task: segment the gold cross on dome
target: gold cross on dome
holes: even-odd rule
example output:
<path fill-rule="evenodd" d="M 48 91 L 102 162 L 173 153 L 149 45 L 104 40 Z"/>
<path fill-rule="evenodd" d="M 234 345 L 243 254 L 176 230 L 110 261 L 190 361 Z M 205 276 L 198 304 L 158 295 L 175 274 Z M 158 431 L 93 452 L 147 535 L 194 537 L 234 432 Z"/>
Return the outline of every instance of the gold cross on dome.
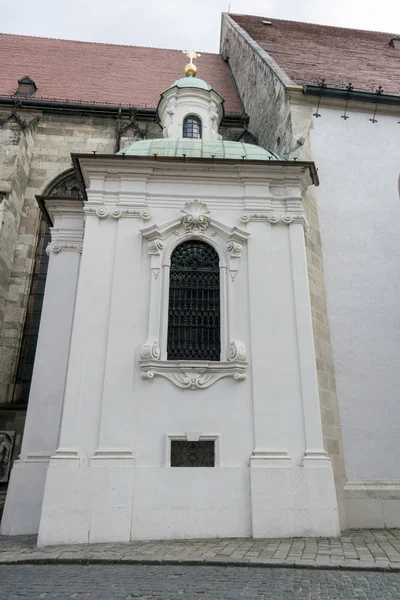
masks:
<path fill-rule="evenodd" d="M 188 50 L 190 51 L 183 51 L 183 53 L 187 55 L 190 61 L 190 64 L 193 64 L 193 59 L 195 59 L 201 57 L 201 55 L 197 53 L 193 50 Z"/>

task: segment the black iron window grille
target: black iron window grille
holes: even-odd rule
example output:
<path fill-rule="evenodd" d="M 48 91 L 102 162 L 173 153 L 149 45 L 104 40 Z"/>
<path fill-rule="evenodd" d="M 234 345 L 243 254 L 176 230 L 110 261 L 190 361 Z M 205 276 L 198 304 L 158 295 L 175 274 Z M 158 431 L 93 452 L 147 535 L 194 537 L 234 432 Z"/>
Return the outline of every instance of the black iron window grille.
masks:
<path fill-rule="evenodd" d="M 169 292 L 167 360 L 197 360 L 220 361 L 220 285 L 219 256 L 212 246 L 204 242 L 192 240 L 180 244 L 173 252 L 171 258 Z"/>
<path fill-rule="evenodd" d="M 205 440 L 192 442 L 181 440 L 171 440 L 171 467 L 215 467 L 215 440 Z"/>
<path fill-rule="evenodd" d="M 201 120 L 197 117 L 192 115 L 188 115 L 184 120 L 183 125 L 183 138 L 192 138 L 201 139 L 202 135 L 202 125 Z"/>

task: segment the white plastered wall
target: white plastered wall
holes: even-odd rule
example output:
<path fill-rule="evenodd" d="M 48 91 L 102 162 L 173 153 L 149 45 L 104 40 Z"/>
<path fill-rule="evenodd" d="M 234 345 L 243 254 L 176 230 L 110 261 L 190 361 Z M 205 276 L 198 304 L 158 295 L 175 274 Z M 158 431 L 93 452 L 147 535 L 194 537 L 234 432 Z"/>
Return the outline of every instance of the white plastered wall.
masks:
<path fill-rule="evenodd" d="M 343 111 L 321 107 L 321 118 L 315 119 L 311 133 L 312 154 L 319 170 L 318 206 L 322 240 L 329 316 L 334 356 L 348 482 L 346 488 L 348 523 L 349 527 L 400 527 L 400 448 L 398 442 L 398 425 L 400 418 L 399 389 L 400 383 L 399 359 L 400 339 L 400 203 L 398 193 L 399 163 L 399 117 L 378 114 L 376 123 L 371 123 L 372 112 L 348 112 L 349 120 L 340 119 Z"/>
<path fill-rule="evenodd" d="M 183 133 L 183 125 L 185 118 L 189 115 L 193 115 L 200 119 L 202 130 L 201 136 L 204 141 L 213 140 L 220 140 L 221 136 L 218 132 L 218 128 L 223 114 L 222 99 L 216 92 L 195 88 L 181 88 L 173 87 L 164 92 L 158 108 L 158 113 L 163 131 L 164 137 L 173 138 L 181 138 Z"/>
<path fill-rule="evenodd" d="M 42 506 L 46 475 L 50 457 L 56 451 L 63 402 L 63 398 L 78 273 L 83 241 L 83 217 L 81 201 L 71 198 L 67 200 L 49 199 L 47 208 L 52 215 L 54 226 L 50 229 L 52 240 L 47 249 L 49 256 L 49 265 L 34 367 L 22 447 L 20 456 L 13 466 L 1 526 L 1 533 L 7 535 L 34 534 L 38 531 Z"/>

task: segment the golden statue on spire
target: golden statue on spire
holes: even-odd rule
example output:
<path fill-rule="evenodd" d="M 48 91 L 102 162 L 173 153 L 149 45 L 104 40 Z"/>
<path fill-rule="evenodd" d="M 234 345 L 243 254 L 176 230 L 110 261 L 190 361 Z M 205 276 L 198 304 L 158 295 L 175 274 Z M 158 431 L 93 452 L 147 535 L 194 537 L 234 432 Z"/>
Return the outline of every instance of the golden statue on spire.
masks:
<path fill-rule="evenodd" d="M 193 59 L 195 59 L 201 57 L 201 55 L 197 53 L 193 50 L 188 50 L 190 51 L 183 51 L 184 54 L 188 56 L 190 62 L 186 65 L 184 70 L 187 77 L 191 77 L 189 76 L 195 77 L 197 73 L 197 68 L 193 63 Z"/>

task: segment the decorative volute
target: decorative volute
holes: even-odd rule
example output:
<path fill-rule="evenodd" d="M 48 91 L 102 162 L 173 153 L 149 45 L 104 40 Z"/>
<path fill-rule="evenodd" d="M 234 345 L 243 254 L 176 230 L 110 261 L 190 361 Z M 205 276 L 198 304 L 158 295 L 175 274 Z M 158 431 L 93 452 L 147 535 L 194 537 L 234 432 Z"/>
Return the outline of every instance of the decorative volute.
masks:
<path fill-rule="evenodd" d="M 197 69 L 193 62 L 193 58 L 201 56 L 191 51 L 186 53 L 190 57 L 190 62 L 185 68 L 185 77 L 179 79 L 169 88 L 162 93 L 157 109 L 157 115 L 163 130 L 164 138 L 182 138 L 184 121 L 188 117 L 193 116 L 201 121 L 201 138 L 206 141 L 213 140 L 220 140 L 222 136 L 218 135 L 218 128 L 224 114 L 223 99 L 208 83 L 196 77 Z"/>

